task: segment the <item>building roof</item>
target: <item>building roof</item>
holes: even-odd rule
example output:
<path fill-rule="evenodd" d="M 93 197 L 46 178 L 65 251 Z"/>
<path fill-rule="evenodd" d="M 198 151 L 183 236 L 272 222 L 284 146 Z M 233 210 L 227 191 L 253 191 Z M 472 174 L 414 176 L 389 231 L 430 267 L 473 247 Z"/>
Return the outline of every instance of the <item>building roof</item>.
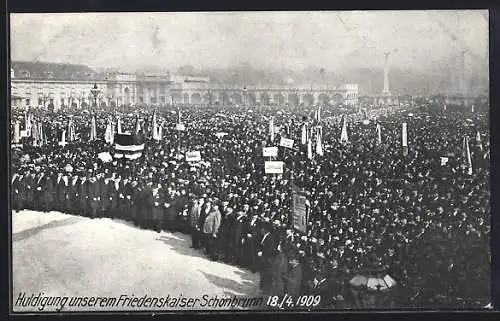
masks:
<path fill-rule="evenodd" d="M 14 69 L 14 79 L 33 79 L 56 80 L 68 80 L 72 81 L 85 80 L 99 80 L 104 77 L 89 67 L 84 65 L 60 63 L 34 62 L 13 61 L 11 63 L 11 68 Z"/>

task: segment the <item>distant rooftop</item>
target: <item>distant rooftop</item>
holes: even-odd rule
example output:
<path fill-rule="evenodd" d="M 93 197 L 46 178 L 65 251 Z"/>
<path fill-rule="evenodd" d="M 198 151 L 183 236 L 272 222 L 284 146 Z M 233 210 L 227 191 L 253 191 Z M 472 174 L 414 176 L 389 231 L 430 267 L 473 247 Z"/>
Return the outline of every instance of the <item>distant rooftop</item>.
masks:
<path fill-rule="evenodd" d="M 86 65 L 73 64 L 59 63 L 37 62 L 13 61 L 11 63 L 11 67 L 14 71 L 14 75 L 15 79 L 31 79 L 58 80 L 71 81 L 100 80 L 105 77 Z"/>

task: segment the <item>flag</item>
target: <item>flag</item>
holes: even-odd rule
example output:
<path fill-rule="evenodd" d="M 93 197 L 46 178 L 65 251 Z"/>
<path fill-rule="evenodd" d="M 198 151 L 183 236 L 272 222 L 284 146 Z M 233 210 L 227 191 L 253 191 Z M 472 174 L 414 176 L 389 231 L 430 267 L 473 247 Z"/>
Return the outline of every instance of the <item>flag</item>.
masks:
<path fill-rule="evenodd" d="M 140 125 L 139 118 L 140 117 L 136 116 L 135 129 L 135 134 L 138 134 L 139 133 L 141 129 Z"/>
<path fill-rule="evenodd" d="M 341 133 L 341 137 L 340 139 L 341 143 L 348 142 L 347 125 L 345 116 L 343 116 L 342 119 L 343 119 L 343 123 Z"/>
<path fill-rule="evenodd" d="M 162 140 L 162 135 L 163 127 L 163 123 L 162 126 L 158 126 L 157 130 L 158 130 L 157 136 L 159 140 Z"/>
<path fill-rule="evenodd" d="M 466 147 L 467 143 L 466 138 L 465 136 L 463 139 L 462 154 L 463 158 L 466 158 L 467 156 L 467 145 Z"/>
<path fill-rule="evenodd" d="M 407 123 L 403 123 L 402 126 L 402 140 L 403 154 L 405 157 L 408 153 L 408 149 L 407 132 Z"/>
<path fill-rule="evenodd" d="M 480 132 L 478 131 L 476 136 L 476 140 L 478 147 L 479 145 L 480 150 L 483 150 L 483 146 L 482 145 Z"/>
<path fill-rule="evenodd" d="M 447 105 L 445 104 L 443 106 L 445 112 L 447 109 Z"/>
<path fill-rule="evenodd" d="M 93 115 L 91 121 L 91 125 L 90 140 L 93 141 L 97 140 L 96 123 L 95 115 Z"/>
<path fill-rule="evenodd" d="M 179 108 L 178 113 L 178 124 L 179 124 L 183 123 L 181 121 L 181 112 Z"/>
<path fill-rule="evenodd" d="M 302 129 L 301 138 L 301 142 L 303 145 L 307 144 L 307 125 L 305 124 L 303 124 Z"/>
<path fill-rule="evenodd" d="M 316 142 L 316 153 L 321 156 L 323 156 L 322 136 L 322 127 L 320 126 L 317 127 Z"/>
<path fill-rule="evenodd" d="M 65 131 L 67 136 L 67 140 L 70 141 L 72 141 L 72 120 L 70 117 L 70 120 L 68 122 L 67 130 Z M 66 140 L 65 141 L 66 143 Z"/>
<path fill-rule="evenodd" d="M 114 138 L 115 144 L 115 152 L 114 157 L 119 158 L 136 159 L 142 156 L 143 151 L 145 145 L 143 140 L 140 136 L 136 135 L 126 134 L 116 134 Z"/>
<path fill-rule="evenodd" d="M 38 135 L 39 142 L 39 146 L 43 146 L 43 145 L 45 141 L 44 136 L 43 125 L 42 121 L 40 121 L 38 127 L 39 134 Z"/>
<path fill-rule="evenodd" d="M 63 129 L 61 135 L 61 139 L 59 143 L 60 146 L 65 146 L 67 144 L 66 141 L 66 131 L 67 130 Z"/>
<path fill-rule="evenodd" d="M 315 117 L 318 123 L 321 123 L 321 106 L 319 105 L 315 115 Z"/>
<path fill-rule="evenodd" d="M 32 142 L 33 146 L 38 146 L 39 138 L 39 131 L 37 127 L 37 123 L 35 122 L 33 122 L 31 126 L 31 134 Z"/>
<path fill-rule="evenodd" d="M 273 117 L 270 118 L 269 127 L 269 133 L 271 137 L 271 142 L 274 142 L 275 129 L 274 126 L 274 121 Z"/>
<path fill-rule="evenodd" d="M 470 138 L 466 137 L 466 149 L 467 155 L 468 175 L 472 175 L 472 166 L 471 155 L 469 145 L 469 139 Z"/>
<path fill-rule="evenodd" d="M 381 127 L 379 123 L 377 123 L 377 139 L 378 145 L 381 145 L 382 141 L 381 143 Z"/>
<path fill-rule="evenodd" d="M 105 133 L 105 142 L 109 144 L 112 144 L 113 142 L 113 138 L 114 134 L 112 126 L 111 117 L 109 117 L 108 120 Z"/>
<path fill-rule="evenodd" d="M 20 125 L 19 121 L 16 121 L 14 125 L 14 133 L 13 142 L 14 144 L 18 144 L 20 141 Z"/>
<path fill-rule="evenodd" d="M 156 112 L 153 113 L 152 130 L 152 138 L 155 140 L 159 140 L 158 133 L 157 123 Z"/>
<path fill-rule="evenodd" d="M 119 116 L 117 120 L 117 130 L 118 134 L 122 134 L 121 120 Z"/>
<path fill-rule="evenodd" d="M 471 109 L 472 113 L 474 113 L 474 104 L 472 104 Z"/>
<path fill-rule="evenodd" d="M 307 155 L 308 159 L 312 160 L 312 143 L 311 139 L 308 140 L 307 151 Z"/>

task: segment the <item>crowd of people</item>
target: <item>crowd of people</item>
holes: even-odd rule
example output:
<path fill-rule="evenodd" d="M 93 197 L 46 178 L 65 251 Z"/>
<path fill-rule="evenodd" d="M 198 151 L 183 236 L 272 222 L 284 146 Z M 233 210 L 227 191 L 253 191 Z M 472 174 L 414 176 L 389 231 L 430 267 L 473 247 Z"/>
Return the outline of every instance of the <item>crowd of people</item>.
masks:
<path fill-rule="evenodd" d="M 271 295 L 321 294 L 323 308 L 421 307 L 483 307 L 490 302 L 490 281 L 489 126 L 487 110 L 448 106 L 446 110 L 440 105 L 423 102 L 410 111 L 391 110 L 377 113 L 377 120 L 361 121 L 358 108 L 321 108 L 321 118 L 313 117 L 317 109 L 270 108 L 260 109 L 214 106 L 210 108 L 182 106 L 180 121 L 186 125 L 186 131 L 175 130 L 180 114 L 174 106 L 157 111 L 158 123 L 163 126 L 163 138 L 158 141 L 152 139 L 150 132 L 152 112 L 144 109 L 130 115 L 108 110 L 47 112 L 32 109 L 31 114 L 45 125 L 46 143 L 34 147 L 26 137 L 21 147 L 12 148 L 12 210 L 58 211 L 90 217 L 107 217 L 128 220 L 142 228 L 192 234 L 192 247 L 207 252 L 207 258 L 241 266 L 261 274 L 260 293 Z M 105 163 L 97 155 L 106 151 L 113 155 L 113 146 L 102 141 L 108 119 L 119 115 L 124 129 L 134 132 L 136 118 L 147 120 L 140 131 L 147 141 L 142 157 L 136 160 L 114 159 Z M 390 274 L 398 284 L 392 289 L 371 294 L 385 298 L 372 303 L 368 289 L 354 286 L 348 282 L 356 275 L 379 275 Z M 300 232 L 293 228 L 293 190 L 303 190 L 308 200 L 307 232 Z M 323 153 L 308 157 L 307 148 L 301 144 L 302 127 L 305 122 L 310 127 L 321 125 Z M 265 174 L 263 147 L 279 146 L 278 155 L 271 159 L 284 161 L 283 174 Z M 66 126 L 71 113 L 76 129 L 76 140 L 59 147 L 61 131 Z M 89 141 L 91 116 L 96 116 L 98 141 Z M 183 156 L 188 151 L 200 151 L 202 162 L 187 162 Z M 402 153 L 402 122 L 407 123 L 408 152 Z M 343 116 L 347 119 L 348 142 L 340 142 Z M 293 148 L 279 147 L 280 137 L 295 139 Z M 17 118 L 24 127 L 25 113 L 13 110 L 13 123 Z M 272 116 L 277 132 L 272 141 L 268 126 Z M 463 139 L 469 137 L 470 164 Z M 380 142 L 377 133 L 377 123 L 380 127 Z"/>

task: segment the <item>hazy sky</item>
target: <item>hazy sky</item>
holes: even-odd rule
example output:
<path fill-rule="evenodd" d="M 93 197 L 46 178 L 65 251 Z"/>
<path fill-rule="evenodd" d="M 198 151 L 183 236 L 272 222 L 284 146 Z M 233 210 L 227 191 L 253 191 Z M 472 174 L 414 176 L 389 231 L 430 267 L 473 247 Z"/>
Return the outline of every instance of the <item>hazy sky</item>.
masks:
<path fill-rule="evenodd" d="M 310 67 L 332 70 L 348 66 L 361 67 L 379 67 L 383 65 L 383 52 L 392 51 L 391 62 L 392 66 L 425 68 L 447 62 L 463 50 L 470 52 L 468 65 L 488 65 L 488 11 L 379 11 L 357 12 L 255 12 L 207 13 L 127 13 L 51 14 L 11 14 L 11 55 L 13 60 L 61 62 L 86 64 L 92 67 L 119 67 L 135 68 L 149 66 L 173 69 L 183 65 L 191 65 L 195 67 L 218 68 L 230 67 L 247 63 L 261 67 L 269 66 L 300 69 Z"/>

